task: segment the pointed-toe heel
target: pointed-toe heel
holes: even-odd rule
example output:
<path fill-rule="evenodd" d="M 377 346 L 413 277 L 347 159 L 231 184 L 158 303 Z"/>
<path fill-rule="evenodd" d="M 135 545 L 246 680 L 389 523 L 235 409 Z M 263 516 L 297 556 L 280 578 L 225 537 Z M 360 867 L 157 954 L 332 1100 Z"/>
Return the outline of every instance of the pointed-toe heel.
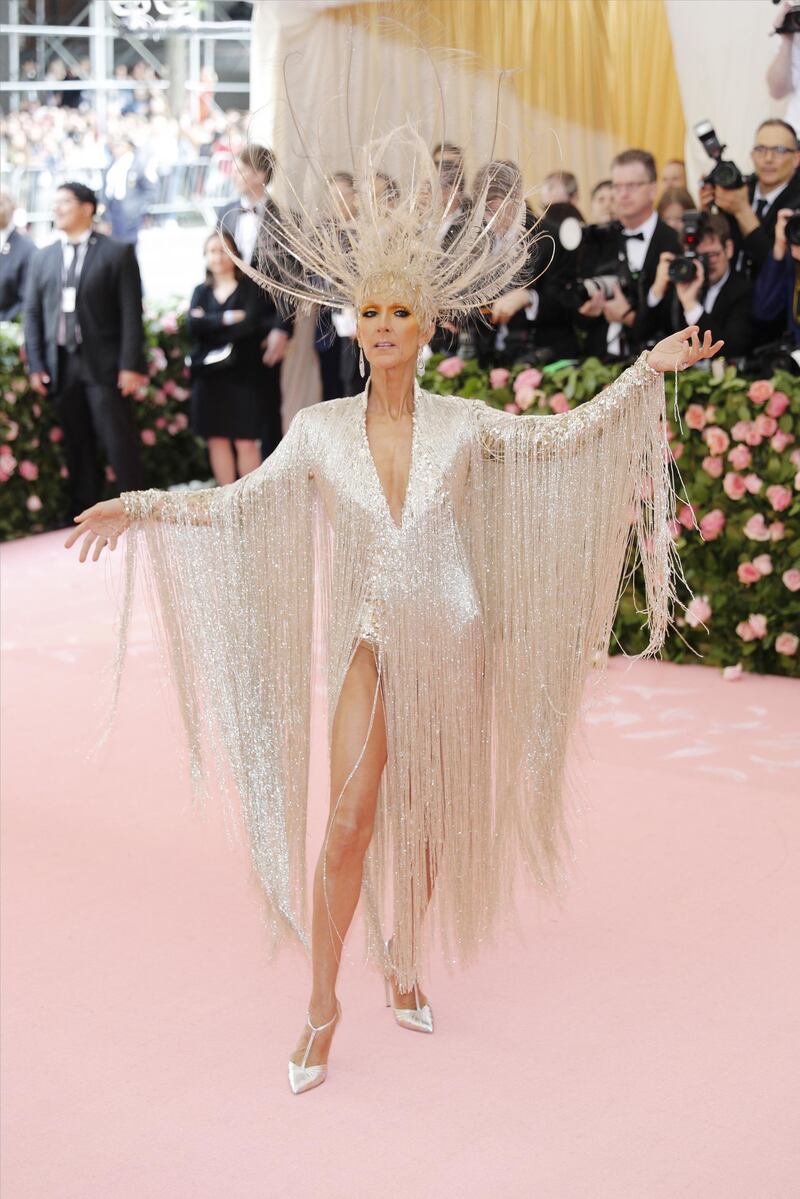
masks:
<path fill-rule="evenodd" d="M 393 1014 L 397 1024 L 408 1030 L 431 1034 L 434 1030 L 432 1010 L 428 1002 L 421 1006 L 418 987 L 414 982 L 415 1009 L 407 1009 L 394 1007 L 392 990 L 389 975 L 384 975 L 386 1006 L 392 1008 Z M 386 947 L 387 958 L 389 954 L 389 946 L 387 942 Z"/>
<path fill-rule="evenodd" d="M 327 1078 L 327 1064 L 307 1067 L 307 1061 L 317 1035 L 341 1019 L 342 1014 L 341 1007 L 337 1001 L 337 1009 L 332 1019 L 320 1026 L 314 1026 L 307 1014 L 307 1022 L 312 1034 L 307 1043 L 304 1052 L 302 1061 L 299 1065 L 291 1061 L 288 1064 L 288 1080 L 291 1091 L 295 1094 L 300 1094 L 321 1085 Z"/>

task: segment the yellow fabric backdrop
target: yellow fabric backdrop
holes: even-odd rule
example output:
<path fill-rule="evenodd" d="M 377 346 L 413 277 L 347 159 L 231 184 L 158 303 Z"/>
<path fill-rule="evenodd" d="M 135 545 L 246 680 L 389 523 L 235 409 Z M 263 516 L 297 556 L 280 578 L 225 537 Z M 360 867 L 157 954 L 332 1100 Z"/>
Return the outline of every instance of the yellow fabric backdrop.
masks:
<path fill-rule="evenodd" d="M 353 4 L 326 10 L 326 16 L 338 22 L 355 22 L 379 36 L 389 20 L 405 26 L 425 45 L 454 47 L 475 53 L 493 66 L 514 70 L 513 84 L 521 101 L 552 118 L 554 131 L 561 137 L 560 123 L 584 129 L 589 142 L 592 130 L 605 135 L 595 155 L 590 144 L 578 151 L 571 136 L 563 165 L 580 174 L 584 197 L 593 183 L 608 172 L 607 150 L 636 146 L 651 149 L 660 164 L 670 157 L 682 157 L 685 129 L 670 36 L 663 0 L 427 0 L 424 5 L 411 5 L 405 0 L 386 0 L 382 3 Z M 543 148 L 542 174 L 561 165 L 555 141 Z"/>

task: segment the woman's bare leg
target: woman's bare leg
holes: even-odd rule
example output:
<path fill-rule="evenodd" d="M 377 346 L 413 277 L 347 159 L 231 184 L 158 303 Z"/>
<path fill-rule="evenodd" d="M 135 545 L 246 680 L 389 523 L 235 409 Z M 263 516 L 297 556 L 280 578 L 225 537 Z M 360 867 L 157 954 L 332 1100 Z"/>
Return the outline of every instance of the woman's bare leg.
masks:
<path fill-rule="evenodd" d="M 363 642 L 356 651 L 343 683 L 333 723 L 331 751 L 331 808 L 326 835 L 314 879 L 312 935 L 313 984 L 309 1008 L 310 1020 L 318 1026 L 331 1019 L 336 1009 L 335 989 L 344 941 L 360 897 L 365 853 L 372 837 L 380 779 L 386 760 L 386 737 L 384 711 L 380 694 L 376 695 L 378 677 L 374 654 Z M 326 1063 L 335 1025 L 316 1037 L 307 1065 L 311 1066 Z M 309 1035 L 307 1027 L 302 1034 L 292 1060 L 300 1064 Z M 373 726 L 367 738 L 371 717 Z"/>
<path fill-rule="evenodd" d="M 208 441 L 208 450 L 210 462 L 216 483 L 221 486 L 234 482 L 236 478 L 236 461 L 232 444 L 228 439 L 220 437 L 210 437 Z"/>
<path fill-rule="evenodd" d="M 236 439 L 235 443 L 236 461 L 240 478 L 249 473 L 261 465 L 261 454 L 259 442 L 253 440 Z"/>

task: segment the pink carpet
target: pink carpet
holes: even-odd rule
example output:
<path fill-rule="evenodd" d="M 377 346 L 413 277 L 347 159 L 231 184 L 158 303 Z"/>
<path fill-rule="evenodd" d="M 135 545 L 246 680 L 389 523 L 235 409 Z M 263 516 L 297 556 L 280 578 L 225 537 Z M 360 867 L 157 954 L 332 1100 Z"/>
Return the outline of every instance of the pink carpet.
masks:
<path fill-rule="evenodd" d="M 709 668 L 613 662 L 588 728 L 594 758 L 584 774 L 592 809 L 580 825 L 576 879 L 562 914 L 526 903 L 521 924 L 464 975 L 438 968 L 427 983 L 438 1022 L 432 1039 L 401 1031 L 383 1006 L 381 980 L 360 966 L 360 929 L 354 930 L 340 992 L 345 1017 L 334 1041 L 329 1082 L 311 1094 L 294 1098 L 287 1089 L 285 1061 L 302 1025 L 309 975 L 300 953 L 265 961 L 259 911 L 240 850 L 228 845 L 220 817 L 192 819 L 177 748 L 181 736 L 170 698 L 162 692 L 146 616 L 138 612 L 117 730 L 98 761 L 86 762 L 104 699 L 118 563 L 80 567 L 56 534 L 11 544 L 2 551 L 4 596 L 3 1199 L 401 1199 L 795 1199 L 800 1193 L 800 989 L 798 915 L 800 864 L 800 689 L 792 681 L 753 676 L 729 685 Z"/>

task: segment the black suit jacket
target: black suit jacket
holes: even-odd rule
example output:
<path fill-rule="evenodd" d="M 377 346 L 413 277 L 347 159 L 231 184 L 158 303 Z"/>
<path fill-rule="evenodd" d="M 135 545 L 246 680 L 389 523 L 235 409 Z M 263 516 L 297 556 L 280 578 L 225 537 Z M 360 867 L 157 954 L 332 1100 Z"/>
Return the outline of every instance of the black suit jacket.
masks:
<path fill-rule="evenodd" d="M 730 276 L 718 293 L 711 314 L 704 313 L 698 322 L 701 338 L 709 330 L 714 340 L 722 338 L 726 344 L 722 352 L 726 358 L 744 357 L 750 350 L 753 340 L 753 288 L 751 283 L 739 273 L 732 270 Z M 677 331 L 685 327 L 687 323 L 675 289 L 671 286 L 667 296 L 670 309 L 672 331 Z"/>
<path fill-rule="evenodd" d="M 636 281 L 632 306 L 636 312 L 636 319 L 630 327 L 623 328 L 622 343 L 625 348 L 622 357 L 635 356 L 649 344 L 654 344 L 670 331 L 670 319 L 669 308 L 666 298 L 657 306 L 649 308 L 647 304 L 647 296 L 654 281 L 660 256 L 664 252 L 680 253 L 679 239 L 674 230 L 659 219 L 656 225 L 646 253 L 642 268 Z M 587 334 L 586 353 L 601 358 L 609 358 L 607 344 L 609 323 L 602 317 L 591 320 L 581 318 Z M 582 264 L 583 276 L 591 274 L 595 266 L 590 259 Z M 624 244 L 620 242 L 621 250 L 625 252 Z"/>
<path fill-rule="evenodd" d="M 4 252 L 0 254 L 0 320 L 13 320 L 20 314 L 23 305 L 26 275 L 30 258 L 35 248 L 31 239 L 14 228 L 5 243 Z"/>
<path fill-rule="evenodd" d="M 88 382 L 115 386 L 118 372 L 123 369 L 146 373 L 142 317 L 142 295 L 140 275 L 134 247 L 92 231 L 85 254 L 77 287 L 76 310 L 81 336 L 82 357 Z M 26 354 L 29 372 L 47 371 L 53 392 L 58 388 L 58 336 L 63 278 L 63 245 L 58 241 L 35 252 L 31 259 L 26 290 L 24 324 Z"/>
<path fill-rule="evenodd" d="M 261 288 L 266 314 L 270 321 L 269 329 L 279 328 L 291 336 L 293 332 L 294 321 L 293 317 L 280 312 L 274 298 L 267 290 Z M 241 211 L 241 204 L 236 200 L 221 209 L 218 215 L 218 225 L 226 230 L 235 239 L 237 220 L 238 216 Z M 273 202 L 268 201 L 272 213 L 279 219 L 279 210 Z M 248 266 L 257 266 L 255 251 Z"/>
<path fill-rule="evenodd" d="M 730 218 L 734 243 L 737 250 L 742 252 L 743 259 L 741 263 L 734 259 L 738 266 L 753 278 L 770 255 L 773 247 L 778 212 L 783 208 L 800 208 L 800 171 L 797 171 L 784 189 L 771 204 L 759 226 L 743 238 L 735 219 Z M 752 204 L 757 180 L 755 176 L 751 176 L 748 185 L 748 193 Z"/>

